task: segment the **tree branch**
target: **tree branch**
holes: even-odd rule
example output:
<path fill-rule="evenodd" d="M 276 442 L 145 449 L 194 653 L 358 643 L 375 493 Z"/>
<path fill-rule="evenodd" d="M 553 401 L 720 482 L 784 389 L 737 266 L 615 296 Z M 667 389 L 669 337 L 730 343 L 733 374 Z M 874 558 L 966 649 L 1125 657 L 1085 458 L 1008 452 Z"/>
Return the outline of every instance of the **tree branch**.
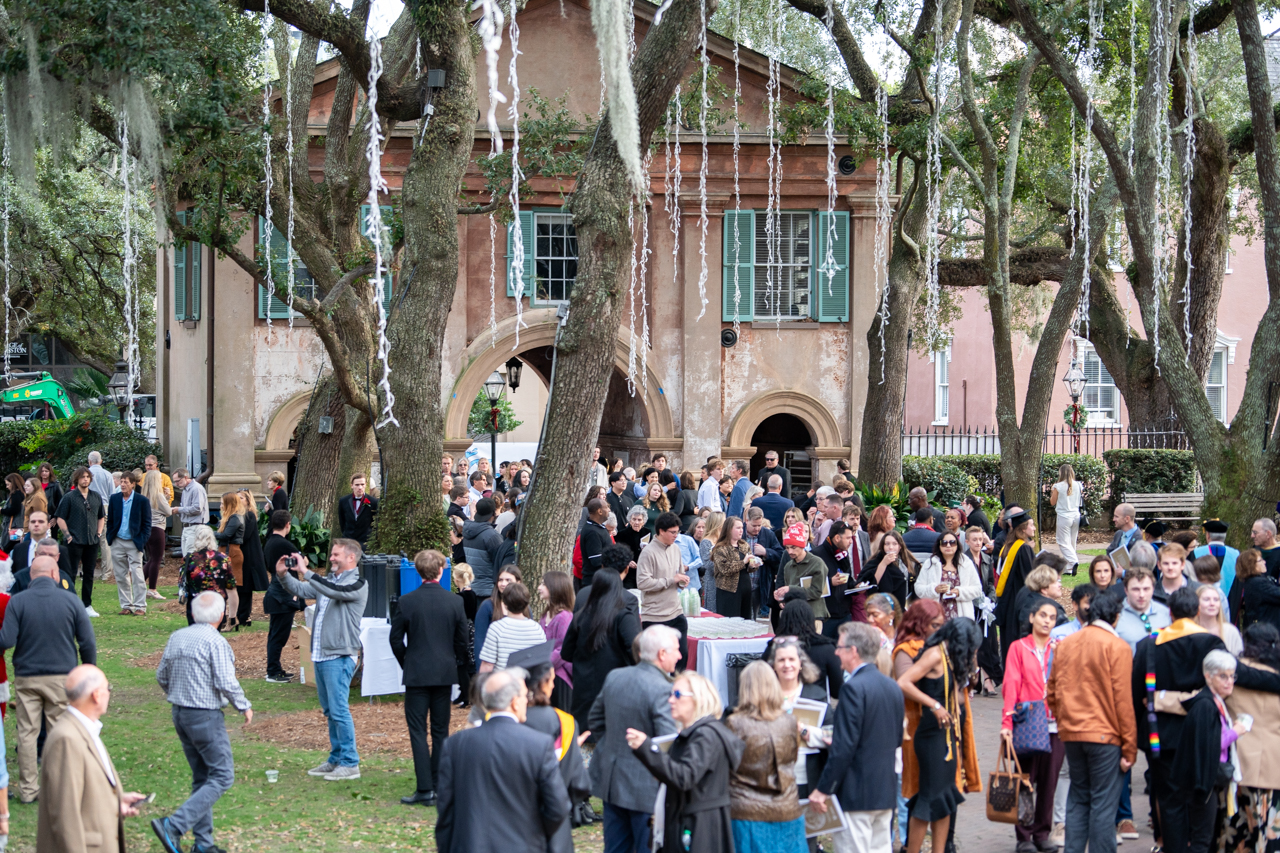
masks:
<path fill-rule="evenodd" d="M 1009 273 L 1011 285 L 1033 286 L 1045 281 L 1060 282 L 1065 279 L 1072 256 L 1062 248 L 1052 247 L 1033 247 L 1011 253 L 1009 257 Z M 987 286 L 990 282 L 990 273 L 981 258 L 945 258 L 939 260 L 939 286 L 959 288 Z"/>

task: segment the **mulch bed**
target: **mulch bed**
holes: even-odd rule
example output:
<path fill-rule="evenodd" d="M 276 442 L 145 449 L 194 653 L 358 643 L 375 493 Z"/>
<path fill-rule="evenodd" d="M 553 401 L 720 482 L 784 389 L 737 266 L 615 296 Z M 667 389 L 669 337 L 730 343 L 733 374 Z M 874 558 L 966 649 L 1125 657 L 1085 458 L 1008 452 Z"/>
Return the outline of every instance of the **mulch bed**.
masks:
<path fill-rule="evenodd" d="M 373 704 L 363 701 L 353 703 L 350 708 L 356 732 L 356 741 L 361 754 L 384 754 L 411 760 L 412 755 L 402 702 L 375 699 Z M 326 752 L 330 749 L 326 719 L 318 709 L 271 717 L 255 719 L 252 725 L 241 729 L 243 734 L 268 742 L 303 750 Z M 450 733 L 454 733 L 466 727 L 467 711 L 454 706 L 451 715 Z"/>

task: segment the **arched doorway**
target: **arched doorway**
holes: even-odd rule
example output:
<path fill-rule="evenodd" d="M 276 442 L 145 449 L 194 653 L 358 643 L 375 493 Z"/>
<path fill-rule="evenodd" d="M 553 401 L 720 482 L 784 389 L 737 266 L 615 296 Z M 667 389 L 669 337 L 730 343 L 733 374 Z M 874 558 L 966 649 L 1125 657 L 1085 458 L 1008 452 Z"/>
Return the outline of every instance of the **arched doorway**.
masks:
<path fill-rule="evenodd" d="M 810 488 L 812 481 L 812 463 L 807 448 L 817 444 L 804 422 L 794 415 L 782 413 L 766 417 L 753 432 L 751 443 L 757 449 L 750 461 L 753 482 L 757 480 L 760 471 L 765 465 L 765 454 L 771 450 L 779 455 L 779 464 L 790 471 L 792 495 L 787 496 L 793 499 L 796 493 L 803 495 Z"/>

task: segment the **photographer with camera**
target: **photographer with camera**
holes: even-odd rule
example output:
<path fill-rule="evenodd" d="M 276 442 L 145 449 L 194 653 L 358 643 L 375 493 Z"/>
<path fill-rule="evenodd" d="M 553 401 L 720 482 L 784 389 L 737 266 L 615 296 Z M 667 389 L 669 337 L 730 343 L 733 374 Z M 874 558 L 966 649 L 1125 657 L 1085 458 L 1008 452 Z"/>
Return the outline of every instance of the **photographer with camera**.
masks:
<path fill-rule="evenodd" d="M 305 607 L 302 600 L 286 591 L 273 570 L 272 578 L 263 600 L 263 608 L 269 619 L 269 629 L 267 639 L 267 682 L 279 684 L 290 683 L 295 675 L 284 670 L 280 661 L 281 653 L 289 638 L 294 619 L 294 614 Z M 287 538 L 291 529 L 291 514 L 286 510 L 275 510 L 270 517 L 270 533 L 263 545 L 264 564 L 273 569 L 282 559 L 299 553 L 299 549 Z M 293 562 L 285 561 L 290 573 L 295 579 L 299 576 L 294 569 L 298 562 L 295 555 Z"/>

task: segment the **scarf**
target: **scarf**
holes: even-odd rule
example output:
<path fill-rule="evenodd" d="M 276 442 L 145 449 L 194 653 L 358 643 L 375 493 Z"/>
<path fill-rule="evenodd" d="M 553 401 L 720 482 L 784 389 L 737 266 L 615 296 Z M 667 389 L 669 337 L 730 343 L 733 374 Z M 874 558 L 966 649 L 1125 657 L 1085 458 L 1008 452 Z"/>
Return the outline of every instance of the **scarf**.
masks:
<path fill-rule="evenodd" d="M 997 584 L 996 595 L 998 597 L 1002 596 L 1010 573 L 1009 570 L 1017 554 L 1024 544 L 1026 540 L 1018 539 L 1010 547 L 1006 554 L 1001 567 Z"/>

